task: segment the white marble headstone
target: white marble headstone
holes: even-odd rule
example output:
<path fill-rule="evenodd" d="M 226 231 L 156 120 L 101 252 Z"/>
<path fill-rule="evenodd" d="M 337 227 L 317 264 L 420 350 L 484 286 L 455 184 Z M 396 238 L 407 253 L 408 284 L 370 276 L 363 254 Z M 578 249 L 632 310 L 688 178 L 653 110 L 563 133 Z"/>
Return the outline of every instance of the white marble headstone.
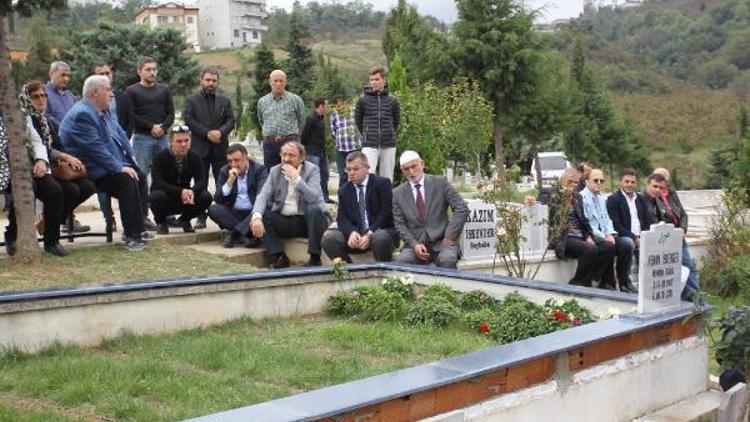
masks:
<path fill-rule="evenodd" d="M 496 236 L 496 209 L 494 204 L 485 202 L 480 200 L 472 200 L 468 202 L 469 213 L 460 239 L 462 255 L 462 259 L 471 260 L 490 258 L 494 258 L 495 254 Z"/>
<path fill-rule="evenodd" d="M 680 306 L 681 283 L 683 230 L 670 224 L 659 223 L 651 226 L 649 231 L 641 232 L 639 263 L 639 282 L 638 313 L 651 313 L 663 311 L 670 308 Z"/>

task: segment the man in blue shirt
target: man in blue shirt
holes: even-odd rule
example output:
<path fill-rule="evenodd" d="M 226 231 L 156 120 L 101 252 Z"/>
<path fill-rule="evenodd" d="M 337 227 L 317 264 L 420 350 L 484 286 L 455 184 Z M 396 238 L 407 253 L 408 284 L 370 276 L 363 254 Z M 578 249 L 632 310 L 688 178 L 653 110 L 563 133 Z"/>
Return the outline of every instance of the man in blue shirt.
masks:
<path fill-rule="evenodd" d="M 63 61 L 56 61 L 51 64 L 49 73 L 50 79 L 45 86 L 45 92 L 47 95 L 47 106 L 46 115 L 48 120 L 52 120 L 56 126 L 59 126 L 68 111 L 74 106 L 77 101 L 76 97 L 68 88 L 70 80 L 71 74 L 69 65 Z"/>
<path fill-rule="evenodd" d="M 632 283 L 629 278 L 629 272 L 633 254 L 634 244 L 619 238 L 607 211 L 606 200 L 601 191 L 604 180 L 603 171 L 599 169 L 592 169 L 586 179 L 586 187 L 580 192 L 583 202 L 584 213 L 589 222 L 592 229 L 592 235 L 598 244 L 604 242 L 615 247 L 615 254 L 616 266 L 605 270 L 599 284 L 600 288 L 611 290 L 615 288 L 614 276 L 616 272 L 620 290 L 624 292 L 635 293 Z"/>

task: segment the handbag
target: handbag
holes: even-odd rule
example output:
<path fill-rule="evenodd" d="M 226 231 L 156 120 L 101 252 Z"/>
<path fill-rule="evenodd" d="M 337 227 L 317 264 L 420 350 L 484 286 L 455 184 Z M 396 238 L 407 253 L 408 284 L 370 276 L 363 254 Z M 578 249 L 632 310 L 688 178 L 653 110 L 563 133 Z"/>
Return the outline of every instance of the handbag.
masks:
<path fill-rule="evenodd" d="M 87 177 L 87 172 L 84 166 L 80 170 L 76 170 L 66 164 L 58 162 L 52 166 L 51 171 L 53 177 L 60 180 L 69 181 L 75 181 L 80 180 Z"/>

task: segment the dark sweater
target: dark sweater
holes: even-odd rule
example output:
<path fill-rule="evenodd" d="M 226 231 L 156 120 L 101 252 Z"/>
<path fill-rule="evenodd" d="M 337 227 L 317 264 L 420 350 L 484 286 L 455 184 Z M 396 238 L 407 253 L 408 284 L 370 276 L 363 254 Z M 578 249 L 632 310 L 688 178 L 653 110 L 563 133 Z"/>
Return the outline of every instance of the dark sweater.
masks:
<path fill-rule="evenodd" d="M 126 89 L 129 101 L 133 132 L 139 134 L 149 134 L 154 124 L 158 124 L 163 128 L 165 132 L 169 130 L 174 120 L 174 103 L 169 89 L 165 85 L 157 84 L 151 87 L 146 87 L 137 82 Z"/>
<path fill-rule="evenodd" d="M 203 165 L 201 157 L 193 151 L 189 150 L 187 156 L 185 157 L 182 172 L 179 172 L 176 159 L 169 149 L 165 149 L 155 154 L 153 159 L 151 176 L 152 175 L 151 191 L 159 190 L 163 191 L 170 196 L 179 196 L 183 189 L 191 189 L 191 181 L 195 180 L 192 189 L 196 195 L 207 189 L 207 180 L 203 170 Z"/>
<path fill-rule="evenodd" d="M 367 87 L 357 103 L 355 109 L 355 119 L 356 125 L 363 138 L 362 147 L 383 148 L 396 147 L 396 136 L 400 122 L 400 105 L 398 99 L 388 94 L 387 88 L 382 91 L 373 91 L 371 88 Z"/>
<path fill-rule="evenodd" d="M 302 144 L 305 146 L 307 154 L 310 154 L 318 156 L 325 154 L 325 136 L 324 131 L 323 116 L 319 116 L 314 110 L 307 118 L 304 125 L 300 139 Z"/>

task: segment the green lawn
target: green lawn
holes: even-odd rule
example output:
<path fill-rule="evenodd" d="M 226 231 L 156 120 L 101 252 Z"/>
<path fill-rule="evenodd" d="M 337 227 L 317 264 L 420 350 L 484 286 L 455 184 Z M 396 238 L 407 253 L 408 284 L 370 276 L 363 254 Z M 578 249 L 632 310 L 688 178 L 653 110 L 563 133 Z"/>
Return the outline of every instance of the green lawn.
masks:
<path fill-rule="evenodd" d="M 26 421 L 89 420 L 104 418 L 109 420 L 158 421 L 176 420 L 225 410 L 432 361 L 490 346 L 490 341 L 479 334 L 468 332 L 462 327 L 434 330 L 385 323 L 367 324 L 318 317 L 292 320 L 236 321 L 214 328 L 187 331 L 172 335 L 152 336 L 124 335 L 94 348 L 56 346 L 35 355 L 12 352 L 0 359 L 0 420 Z"/>
<path fill-rule="evenodd" d="M 116 282 L 152 279 L 258 271 L 250 265 L 229 262 L 219 256 L 203 253 L 184 246 L 152 242 L 144 252 L 127 252 L 121 244 L 91 247 L 69 248 L 70 255 L 61 259 L 45 253 L 41 264 L 32 266 L 13 264 L 12 259 L 0 259 L 0 291 L 32 290 L 45 288 L 93 285 L 99 285 Z"/>

